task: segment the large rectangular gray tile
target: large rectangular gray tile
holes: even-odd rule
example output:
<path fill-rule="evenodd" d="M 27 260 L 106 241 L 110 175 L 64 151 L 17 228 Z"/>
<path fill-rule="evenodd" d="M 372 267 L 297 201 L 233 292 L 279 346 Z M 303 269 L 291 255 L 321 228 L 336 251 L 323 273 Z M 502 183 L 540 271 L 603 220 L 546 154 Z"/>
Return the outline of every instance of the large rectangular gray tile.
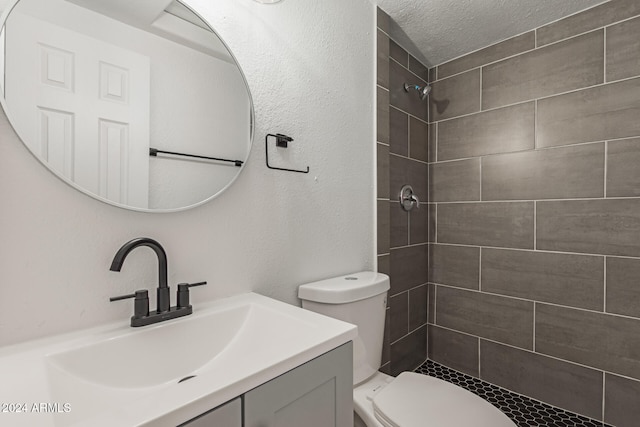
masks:
<path fill-rule="evenodd" d="M 403 292 L 388 298 L 389 311 L 390 317 L 390 342 L 394 342 L 408 334 L 409 331 L 408 326 L 409 323 L 408 314 L 409 305 L 408 307 L 408 292 Z"/>
<path fill-rule="evenodd" d="M 411 55 L 409 55 L 409 70 L 425 81 L 428 81 L 429 77 L 428 72 L 428 68 L 417 59 Z"/>
<path fill-rule="evenodd" d="M 480 248 L 476 247 L 434 244 L 429 245 L 429 282 L 470 289 L 479 289 L 480 261 Z"/>
<path fill-rule="evenodd" d="M 419 366 L 425 361 L 427 352 L 427 326 L 425 325 L 396 342 L 391 345 L 391 374 L 396 375 L 405 371 L 412 371 Z"/>
<path fill-rule="evenodd" d="M 390 129 L 389 124 L 389 92 L 385 89 L 377 86 L 377 95 L 376 99 L 377 105 L 377 141 L 383 143 L 388 144 L 389 142 Z"/>
<path fill-rule="evenodd" d="M 433 163 L 429 165 L 429 197 L 431 202 L 473 201 L 480 201 L 480 158 L 470 159 L 440 163 Z"/>
<path fill-rule="evenodd" d="M 482 78 L 482 109 L 494 108 L 586 87 L 602 83 L 604 78 L 604 31 L 600 30 L 542 48 L 483 67 Z"/>
<path fill-rule="evenodd" d="M 438 161 L 526 150 L 535 148 L 535 105 L 532 101 L 527 103 L 476 114 L 456 119 L 438 123 L 437 148 L 437 157 Z"/>
<path fill-rule="evenodd" d="M 467 290 L 438 286 L 436 293 L 436 324 L 451 329 L 526 349 L 533 349 L 533 302 L 516 299 Z"/>
<path fill-rule="evenodd" d="M 606 312 L 636 317 L 640 317 L 640 259 L 608 257 L 606 271 Z"/>
<path fill-rule="evenodd" d="M 446 329 L 432 325 L 430 325 L 428 331 L 428 353 L 429 359 L 437 362 L 456 370 L 475 377 L 479 377 L 479 338 Z"/>
<path fill-rule="evenodd" d="M 604 420 L 605 422 L 618 427 L 637 427 L 640 419 L 640 406 L 638 404 L 640 393 L 640 382 L 610 374 L 606 374 L 605 379 L 605 400 L 604 405 L 605 411 Z"/>
<path fill-rule="evenodd" d="M 409 306 L 408 310 L 409 318 L 409 331 L 412 331 L 427 324 L 427 314 L 428 290 L 427 285 L 423 285 L 409 290 Z"/>
<path fill-rule="evenodd" d="M 429 103 L 429 120 L 432 122 L 455 117 L 480 111 L 480 69 L 476 69 L 433 83 L 431 93 L 428 99 Z"/>
<path fill-rule="evenodd" d="M 385 200 L 377 200 L 377 253 L 381 254 L 390 253 L 390 217 L 389 202 Z"/>
<path fill-rule="evenodd" d="M 377 7 L 376 9 L 377 19 L 376 18 L 377 23 L 377 27 L 387 33 L 389 32 L 390 22 L 390 18 L 388 14 L 383 10 L 381 8 Z"/>
<path fill-rule="evenodd" d="M 395 249 L 391 249 L 391 288 L 388 295 L 394 295 L 403 292 L 420 285 L 427 283 L 428 279 L 428 269 L 427 265 L 428 255 L 428 244 Z"/>
<path fill-rule="evenodd" d="M 428 129 L 428 141 L 427 154 L 429 162 L 435 162 L 437 159 L 436 155 L 437 149 L 437 131 L 438 123 L 430 123 Z"/>
<path fill-rule="evenodd" d="M 409 116 L 404 112 L 393 107 L 391 107 L 389 113 L 390 132 L 389 141 L 390 153 L 392 153 L 407 157 L 409 153 Z"/>
<path fill-rule="evenodd" d="M 603 377 L 601 372 L 530 352 L 482 340 L 480 346 L 480 378 L 491 383 L 564 409 L 596 419 L 602 420 L 602 401 Z"/>
<path fill-rule="evenodd" d="M 638 78 L 582 90 L 541 100 L 538 101 L 537 142 L 537 147 L 546 147 L 585 142 L 640 136 L 640 78 Z"/>
<path fill-rule="evenodd" d="M 481 286 L 483 291 L 528 299 L 594 310 L 602 311 L 604 302 L 604 257 L 531 251 L 511 250 L 484 248 L 482 252 L 482 269 Z"/>
<path fill-rule="evenodd" d="M 378 262 L 378 266 L 377 271 L 384 274 L 389 275 L 390 273 L 390 257 L 389 253 L 384 255 L 378 255 L 377 258 Z"/>
<path fill-rule="evenodd" d="M 421 99 L 416 91 L 405 92 L 404 87 L 404 83 L 408 83 L 423 86 L 427 83 L 408 70 L 392 60 L 390 63 L 390 99 L 391 105 L 415 116 L 425 121 L 428 121 L 428 103 Z"/>
<path fill-rule="evenodd" d="M 640 379 L 640 319 L 634 319 L 612 315 L 537 303 L 535 319 L 536 324 L 535 339 L 536 352 L 547 354 L 552 356 L 610 372 Z"/>
<path fill-rule="evenodd" d="M 602 200 L 552 201 L 545 201 L 537 202 L 537 249 L 595 254 L 631 256 L 640 256 L 640 199 L 600 199 Z"/>
<path fill-rule="evenodd" d="M 409 117 L 409 155 L 411 158 L 423 161 L 428 161 L 428 156 L 429 128 L 427 123 L 414 117 Z"/>
<path fill-rule="evenodd" d="M 431 325 L 435 323 L 435 313 L 436 291 L 436 285 L 430 284 L 428 286 L 428 321 Z"/>
<path fill-rule="evenodd" d="M 428 197 L 428 165 L 425 163 L 393 155 L 390 155 L 390 187 L 391 199 L 397 200 L 397 197 L 402 187 L 406 184 L 412 185 L 415 195 L 422 201 L 426 201 Z"/>
<path fill-rule="evenodd" d="M 390 338 L 390 308 L 387 308 L 385 314 L 385 325 L 383 339 L 382 358 L 381 362 L 383 365 L 389 362 L 391 357 L 390 348 L 391 348 L 390 343 L 391 343 Z M 382 371 L 385 372 L 390 373 L 390 371 Z"/>
<path fill-rule="evenodd" d="M 592 144 L 490 156 L 482 158 L 482 200 L 528 200 L 582 198 L 604 197 L 604 162 L 605 156 L 604 143 Z"/>
<path fill-rule="evenodd" d="M 534 212 L 534 202 L 487 202 L 485 203 L 470 203 L 438 204 L 437 213 L 437 242 L 442 243 L 464 244 L 482 246 L 490 246 L 510 248 L 533 249 Z"/>
<path fill-rule="evenodd" d="M 611 81 L 640 75 L 640 18 L 636 18 L 610 27 L 606 31 L 606 63 L 607 81 Z"/>
<path fill-rule="evenodd" d="M 429 69 L 428 80 L 430 82 L 435 82 L 437 79 L 437 67 L 434 67 Z"/>
<path fill-rule="evenodd" d="M 640 14 L 640 3 L 636 0 L 612 0 L 603 4 L 542 27 L 537 29 L 537 40 L 538 46 L 545 45 L 554 42 L 605 26 L 609 25 L 615 22 L 635 16 Z"/>
<path fill-rule="evenodd" d="M 400 202 L 391 200 L 390 205 L 390 245 L 392 248 L 406 246 L 409 244 L 409 212 L 405 211 L 400 207 Z"/>
<path fill-rule="evenodd" d="M 389 147 L 386 145 L 378 143 L 377 146 L 376 160 L 377 164 L 376 168 L 377 192 L 377 198 L 389 199 L 390 172 L 389 163 Z"/>
<path fill-rule="evenodd" d="M 390 40 L 390 58 L 396 61 L 404 67 L 408 69 L 408 58 L 409 56 L 407 51 L 393 40 Z"/>
<path fill-rule="evenodd" d="M 409 214 L 409 244 L 413 245 L 428 242 L 429 210 L 427 204 L 421 203 L 419 209 L 413 209 Z"/>
<path fill-rule="evenodd" d="M 469 54 L 440 65 L 438 67 L 438 78 L 444 78 L 483 65 L 535 48 L 535 31 L 531 31 L 524 34 L 519 35 Z"/>
<path fill-rule="evenodd" d="M 437 204 L 428 204 L 428 242 L 435 242 L 437 237 Z"/>
<path fill-rule="evenodd" d="M 389 89 L 389 39 L 387 35 L 380 30 L 377 30 L 377 78 L 377 84 L 385 88 Z"/>
<path fill-rule="evenodd" d="M 607 142 L 607 181 L 606 185 L 607 193 L 607 197 L 621 197 L 640 196 L 640 169 L 638 166 L 640 163 L 640 138 L 627 139 L 629 140 L 611 141 Z"/>

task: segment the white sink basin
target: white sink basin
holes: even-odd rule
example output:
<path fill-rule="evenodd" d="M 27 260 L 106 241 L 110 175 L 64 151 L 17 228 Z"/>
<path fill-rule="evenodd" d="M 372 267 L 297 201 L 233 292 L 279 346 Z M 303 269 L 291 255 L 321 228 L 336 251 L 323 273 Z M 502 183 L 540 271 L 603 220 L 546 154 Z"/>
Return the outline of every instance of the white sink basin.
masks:
<path fill-rule="evenodd" d="M 210 362 L 229 346 L 231 342 L 241 331 L 253 308 L 249 304 L 225 310 L 210 311 L 203 315 L 174 322 L 168 321 L 152 327 L 132 330 L 118 336 L 105 339 L 100 337 L 87 344 L 63 352 L 47 355 L 46 360 L 52 368 L 56 368 L 80 380 L 107 387 L 122 388 L 138 388 L 153 387 L 184 378 Z M 269 317 L 278 316 L 278 312 L 267 312 L 263 310 L 260 314 L 264 322 L 277 320 Z"/>
<path fill-rule="evenodd" d="M 204 305 L 195 306 L 193 315 L 141 328 L 130 328 L 124 321 L 118 324 L 0 349 L 0 402 L 25 403 L 26 413 L 0 413 L 1 421 L 13 426 L 173 426 L 178 425 L 314 358 L 354 338 L 357 332 L 355 326 L 252 293 L 228 298 Z M 35 411 L 42 408 L 41 403 L 50 404 L 44 411 Z"/>

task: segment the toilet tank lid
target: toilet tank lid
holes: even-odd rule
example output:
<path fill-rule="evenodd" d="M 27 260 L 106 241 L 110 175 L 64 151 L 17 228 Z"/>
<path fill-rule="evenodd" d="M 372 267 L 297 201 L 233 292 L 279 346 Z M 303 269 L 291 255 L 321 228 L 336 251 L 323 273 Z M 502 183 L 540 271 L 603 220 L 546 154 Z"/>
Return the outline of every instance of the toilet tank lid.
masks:
<path fill-rule="evenodd" d="M 390 281 L 387 275 L 380 273 L 366 271 L 323 280 L 298 286 L 298 297 L 303 300 L 322 303 L 335 304 L 349 303 L 378 295 L 388 291 L 390 287 Z"/>

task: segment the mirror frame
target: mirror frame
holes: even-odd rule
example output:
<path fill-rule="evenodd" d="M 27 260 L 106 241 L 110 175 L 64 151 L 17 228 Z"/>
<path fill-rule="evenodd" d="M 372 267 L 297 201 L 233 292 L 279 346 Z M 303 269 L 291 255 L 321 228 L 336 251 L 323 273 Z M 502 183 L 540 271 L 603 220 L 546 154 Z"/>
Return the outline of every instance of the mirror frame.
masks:
<path fill-rule="evenodd" d="M 205 204 L 214 199 L 227 190 L 233 185 L 245 168 L 250 156 L 254 144 L 255 134 L 255 110 L 252 96 L 246 76 L 234 54 L 225 41 L 204 17 L 194 9 L 188 2 L 188 0 L 176 0 L 189 10 L 203 22 L 220 41 L 227 50 L 230 56 L 234 61 L 245 84 L 250 107 L 250 125 L 249 146 L 247 156 L 242 165 L 234 177 L 221 189 L 205 199 L 192 204 L 178 208 L 160 209 L 141 208 L 120 204 L 104 198 L 85 189 L 71 181 L 48 166 L 44 160 L 31 151 L 15 128 L 11 119 L 11 114 L 7 106 L 3 91 L 0 95 L 0 105 L 8 121 L 11 128 L 15 134 L 22 143 L 24 147 L 37 161 L 51 173 L 66 184 L 98 201 L 123 209 L 137 212 L 152 213 L 168 213 L 185 211 Z M 7 20 L 13 10 L 21 0 L 10 0 L 6 8 L 0 15 L 0 31 L 4 28 Z M 6 82 L 1 82 L 6 91 L 5 84 Z"/>

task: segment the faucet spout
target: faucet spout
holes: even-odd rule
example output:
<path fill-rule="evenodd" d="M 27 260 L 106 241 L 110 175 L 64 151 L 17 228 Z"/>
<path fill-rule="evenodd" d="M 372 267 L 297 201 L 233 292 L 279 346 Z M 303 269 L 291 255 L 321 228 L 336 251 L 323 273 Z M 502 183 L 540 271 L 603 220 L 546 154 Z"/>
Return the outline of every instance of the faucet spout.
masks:
<path fill-rule="evenodd" d="M 110 268 L 111 271 L 120 272 L 125 259 L 132 250 L 141 246 L 146 246 L 154 250 L 158 258 L 159 272 L 159 283 L 157 291 L 157 312 L 167 312 L 170 307 L 170 299 L 167 274 L 167 258 L 166 253 L 162 246 L 155 240 L 148 238 L 136 238 L 126 243 L 119 249 L 115 255 Z"/>

